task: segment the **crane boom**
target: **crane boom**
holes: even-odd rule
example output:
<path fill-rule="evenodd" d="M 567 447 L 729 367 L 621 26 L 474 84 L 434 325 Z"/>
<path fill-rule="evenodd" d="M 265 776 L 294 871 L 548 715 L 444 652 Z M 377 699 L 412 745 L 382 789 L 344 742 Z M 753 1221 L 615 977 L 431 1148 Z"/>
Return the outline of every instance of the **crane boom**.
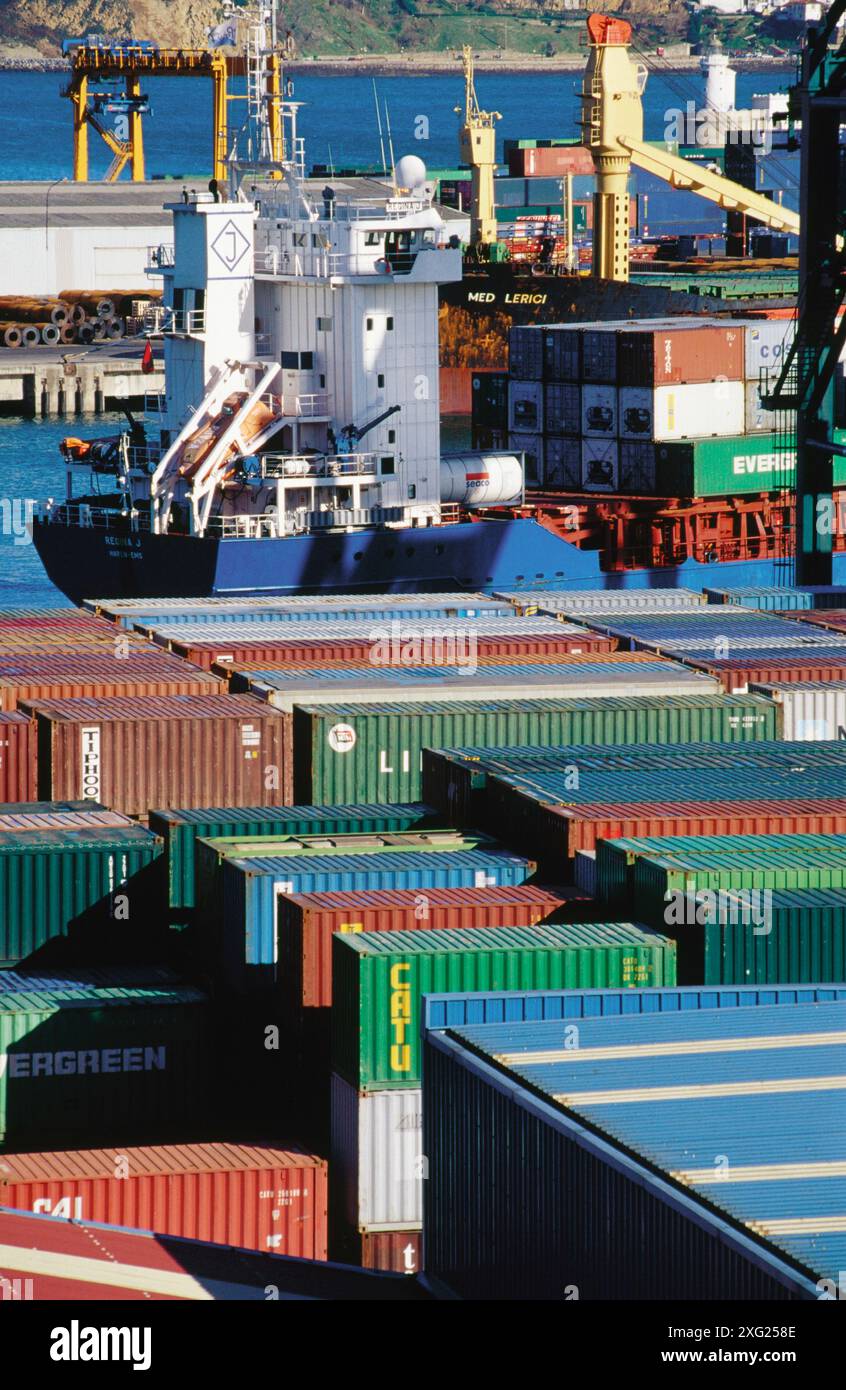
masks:
<path fill-rule="evenodd" d="M 727 210 L 737 210 L 748 214 L 772 229 L 798 235 L 800 230 L 800 218 L 799 214 L 704 167 L 637 140 L 621 137 L 620 143 L 631 152 L 633 163 L 644 170 L 667 181 L 672 187 L 693 192 L 717 204 Z"/>
<path fill-rule="evenodd" d="M 584 138 L 593 155 L 598 178 L 594 220 L 594 275 L 623 282 L 629 279 L 629 213 L 628 184 L 631 162 L 668 182 L 672 187 L 693 191 L 725 208 L 743 210 L 772 228 L 799 234 L 800 215 L 767 198 L 697 164 L 671 154 L 644 141 L 643 94 L 647 78 L 646 67 L 633 63 L 628 52 L 633 32 L 629 22 L 593 13 L 588 20 L 590 51 L 582 92 Z"/>

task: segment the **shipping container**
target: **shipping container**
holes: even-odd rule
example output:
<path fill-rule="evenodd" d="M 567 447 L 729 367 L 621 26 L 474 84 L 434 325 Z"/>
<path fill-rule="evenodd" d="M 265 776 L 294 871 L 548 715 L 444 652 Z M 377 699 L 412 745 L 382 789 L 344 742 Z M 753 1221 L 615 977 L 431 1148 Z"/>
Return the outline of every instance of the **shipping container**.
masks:
<path fill-rule="evenodd" d="M 642 387 L 721 382 L 742 382 L 744 378 L 745 327 L 741 322 L 725 326 L 693 324 L 655 328 L 648 325 L 638 328 L 630 326 L 618 335 L 618 382 L 621 387 Z"/>
<path fill-rule="evenodd" d="M 703 439 L 681 443 L 663 443 L 656 447 L 656 490 L 659 496 L 684 497 L 705 497 L 767 492 L 793 487 L 795 478 L 795 451 L 786 448 L 774 435 L 757 435 L 749 438 L 741 433 L 736 437 L 721 439 Z"/>
<path fill-rule="evenodd" d="M 508 372 L 492 371 L 475 371 L 471 376 L 472 410 L 473 422 L 481 426 L 488 426 L 496 428 L 506 428 L 508 412 Z"/>
<path fill-rule="evenodd" d="M 611 924 L 545 924 L 529 927 L 430 933 L 334 935 L 333 942 L 332 1070 L 359 1090 L 372 1091 L 419 1086 L 421 1061 L 419 1030 L 421 996 L 455 986 L 459 991 L 513 988 L 635 987 L 675 984 L 675 946 L 665 937 L 653 935 L 629 923 Z"/>
<path fill-rule="evenodd" d="M 720 381 L 712 383 L 699 383 L 656 387 L 653 393 L 653 437 L 656 443 L 693 438 L 705 438 L 719 436 L 735 437 L 743 434 L 745 421 L 745 388 L 741 381 Z"/>
<path fill-rule="evenodd" d="M 613 616 L 627 613 L 695 610 L 704 606 L 706 601 L 703 593 L 685 589 L 603 590 L 584 591 L 565 589 L 504 591 L 500 597 L 512 603 L 518 611 L 530 613 L 536 611 L 575 617 L 583 616 L 585 620 L 606 614 Z"/>
<path fill-rule="evenodd" d="M 656 447 L 654 443 L 638 442 L 631 440 L 621 440 L 619 446 L 619 469 L 618 486 L 621 493 L 636 496 L 653 496 L 656 491 Z"/>
<path fill-rule="evenodd" d="M 564 438 L 548 437 L 542 441 L 542 471 L 537 483 L 543 488 L 577 492 L 582 490 L 582 447 L 581 440 L 577 438 Z"/>
<path fill-rule="evenodd" d="M 27 707 L 36 720 L 39 756 L 39 794 L 45 798 L 78 796 L 94 798 L 128 814 L 145 815 L 151 809 L 219 804 L 250 805 L 292 801 L 293 750 L 290 718 L 250 695 L 162 696 L 154 699 L 64 700 L 31 702 Z"/>
<path fill-rule="evenodd" d="M 618 335 L 609 329 L 598 328 L 581 330 L 581 350 L 582 382 L 601 383 L 616 386 L 618 379 L 617 354 Z"/>
<path fill-rule="evenodd" d="M 219 974 L 228 992 L 242 995 L 279 985 L 279 924 L 282 897 L 292 894 L 369 891 L 375 889 L 401 889 L 425 891 L 430 888 L 464 888 L 522 884 L 534 875 L 535 861 L 508 853 L 476 850 L 418 854 L 408 853 L 301 859 L 223 859 L 222 864 L 222 888 L 204 923 L 213 969 Z M 209 882 L 216 863 L 215 852 L 201 841 L 197 847 L 199 888 Z M 205 866 L 205 855 L 212 857 L 209 872 Z"/>
<path fill-rule="evenodd" d="M 5 1211 L 0 1212 L 0 1236 L 12 1297 L 83 1304 L 89 1299 L 105 1302 L 142 1297 L 146 1301 L 341 1301 L 419 1301 L 431 1297 L 417 1278 L 330 1263 L 283 1256 L 147 1233 L 96 1223 L 79 1224 L 45 1215 Z"/>
<path fill-rule="evenodd" d="M 752 655 L 723 660 L 685 654 L 679 658 L 714 676 L 727 692 L 746 692 L 752 686 L 780 685 L 784 683 L 841 683 L 846 681 L 846 651 L 839 655 L 826 648 L 806 649 L 797 648 L 793 650 L 774 648 Z"/>
<path fill-rule="evenodd" d="M 193 1139 L 207 1122 L 208 1089 L 213 1073 L 213 1054 L 207 998 L 200 990 L 183 985 L 165 971 L 136 971 L 137 985 L 128 970 L 76 970 L 46 977 L 34 972 L 0 971 L 0 1145 L 5 1153 L 26 1148 L 70 1148 L 81 1144 Z"/>
<path fill-rule="evenodd" d="M 112 827 L 133 827 L 136 823 L 121 813 L 108 810 L 95 801 L 84 801 L 44 802 L 17 802 L 0 805 L 0 834 L 11 832 L 16 834 L 27 831 L 96 829 Z"/>
<path fill-rule="evenodd" d="M 101 614 L 112 623 L 160 627 L 172 623 L 224 621 L 260 621 L 269 615 L 274 622 L 283 618 L 308 621 L 338 621 L 347 616 L 357 619 L 398 611 L 400 616 L 405 610 L 444 606 L 459 616 L 467 606 L 485 608 L 491 601 L 487 595 L 476 591 L 425 593 L 288 595 L 282 596 L 133 599 L 94 599 L 85 601 L 85 606 Z"/>
<path fill-rule="evenodd" d="M 781 729 L 777 706 L 761 697 L 697 696 L 687 697 L 573 700 L 457 701 L 451 705 L 406 704 L 322 706 L 299 705 L 294 712 L 295 773 L 294 794 L 299 801 L 332 804 L 359 798 L 365 800 L 415 800 L 421 796 L 423 748 L 483 747 L 493 749 L 517 744 L 551 748 L 563 744 L 667 743 L 779 738 Z"/>
<path fill-rule="evenodd" d="M 846 739 L 846 683 L 838 684 L 833 681 L 825 680 L 816 682 L 795 682 L 789 685 L 762 684 L 751 686 L 749 691 L 763 694 L 778 704 L 783 714 L 783 735 L 786 740 L 805 741 L 836 740 Z"/>
<path fill-rule="evenodd" d="M 150 698 L 183 695 L 213 695 L 225 692 L 225 681 L 189 665 L 174 656 L 162 652 L 135 658 L 103 657 L 95 655 L 43 656 L 37 658 L 26 655 L 0 659 L 0 711 L 15 710 L 23 701 L 79 699 L 83 698 L 99 700 L 112 697 Z"/>
<path fill-rule="evenodd" d="M 580 383 L 582 379 L 582 335 L 579 328 L 568 325 L 556 325 L 544 328 L 526 328 L 524 332 L 533 334 L 535 343 L 540 345 L 543 374 L 549 382 L 561 382 Z M 538 347 L 533 347 L 533 353 L 538 351 Z"/>
<path fill-rule="evenodd" d="M 591 151 L 583 146 L 553 146 L 549 147 L 535 147 L 513 150 L 508 153 L 507 160 L 510 175 L 517 178 L 551 178 L 559 180 L 569 175 L 595 178 L 595 168 Z"/>
<path fill-rule="evenodd" d="M 469 1025 L 559 1021 L 571 1019 L 683 1013 L 702 1009 L 719 1010 L 805 1003 L 846 1001 L 846 985 L 823 985 L 814 983 L 758 987 L 689 987 L 627 990 L 496 991 L 469 993 L 429 993 L 423 998 L 421 1028 L 424 1039 L 426 1031 L 459 1028 Z"/>
<path fill-rule="evenodd" d="M 604 439 L 614 439 L 618 432 L 617 394 L 616 387 L 606 385 L 584 384 L 581 390 L 581 428 L 580 432 L 583 436 Z"/>
<path fill-rule="evenodd" d="M 310 805 L 183 808 L 151 811 L 149 821 L 151 830 L 163 839 L 166 864 L 168 905 L 172 909 L 192 909 L 195 904 L 195 853 L 197 840 L 231 836 L 336 834 L 410 830 L 416 827 L 442 828 L 443 818 L 429 806 L 419 803 L 390 805 Z"/>
<path fill-rule="evenodd" d="M 777 432 L 778 427 L 777 412 L 765 408 L 761 400 L 761 392 L 758 381 L 746 383 L 745 390 L 745 430 L 746 434 L 757 433 L 773 434 Z"/>
<path fill-rule="evenodd" d="M 0 966 L 8 966 L 28 958 L 52 942 L 54 955 L 59 953 L 57 938 L 68 938 L 74 959 L 124 959 L 148 941 L 151 952 L 156 944 L 157 918 L 162 876 L 157 862 L 163 847 L 160 838 L 139 826 L 131 827 L 8 831 L 0 836 Z M 109 950 L 109 957 L 96 955 L 99 950 Z"/>
<path fill-rule="evenodd" d="M 659 930 L 671 930 L 668 923 L 684 914 L 689 897 L 703 893 L 703 910 L 707 909 L 710 896 L 722 896 L 724 890 L 737 890 L 740 895 L 747 893 L 751 913 L 765 915 L 768 900 L 765 890 L 800 889 L 843 889 L 846 885 L 846 854 L 841 853 L 839 863 L 833 862 L 829 855 L 820 856 L 819 861 L 769 864 L 742 854 L 727 856 L 719 862 L 706 862 L 711 858 L 706 851 L 699 863 L 695 855 L 685 856 L 683 862 L 650 854 L 636 857 L 632 877 L 633 916 Z"/>
<path fill-rule="evenodd" d="M 345 701 L 378 704 L 420 700 L 445 702 L 470 698 L 511 698 L 530 689 L 537 698 L 625 697 L 636 694 L 672 695 L 719 691 L 718 680 L 670 659 L 645 652 L 615 652 L 602 656 L 568 656 L 557 663 L 509 660 L 470 672 L 438 668 L 363 667 L 350 671 L 334 668 L 302 668 L 298 671 L 260 670 L 244 666 L 234 667 L 230 673 L 233 690 L 251 691 L 278 709 L 290 711 L 297 705 L 334 704 Z"/>
<path fill-rule="evenodd" d="M 519 381 L 511 377 L 508 386 L 508 428 L 512 431 L 523 431 L 531 433 L 540 433 L 543 429 L 543 383 L 537 380 Z"/>
<path fill-rule="evenodd" d="M 725 604 L 779 612 L 802 611 L 804 621 L 825 623 L 830 620 L 834 623 L 838 617 L 837 611 L 846 603 L 846 588 L 834 585 L 805 585 L 801 586 L 764 586 L 728 589 L 706 588 L 704 592 L 708 604 Z M 834 614 L 823 611 L 834 609 Z"/>
<path fill-rule="evenodd" d="M 647 387 L 629 387 L 619 389 L 619 431 L 621 439 L 640 441 L 654 441 L 655 409 L 655 390 Z"/>
<path fill-rule="evenodd" d="M 766 382 L 770 388 L 774 387 L 783 363 L 795 336 L 796 323 L 793 319 L 781 320 L 763 320 L 747 323 L 745 330 L 745 376 L 749 382 L 758 383 L 759 379 Z"/>
<path fill-rule="evenodd" d="M 88 1225 L 91 1221 L 313 1260 L 326 1260 L 328 1253 L 328 1166 L 326 1160 L 300 1150 L 277 1146 L 214 1142 L 210 1143 L 13 1154 L 5 1156 L 0 1174 L 0 1205 L 69 1219 Z"/>
<path fill-rule="evenodd" d="M 423 1125 L 429 1179 L 423 1184 L 426 1273 L 464 1299 L 516 1300 L 561 1299 L 562 1290 L 575 1289 L 582 1300 L 819 1300 L 821 1277 L 836 1281 L 843 1262 L 843 1236 L 831 1231 L 828 1165 L 839 1162 L 840 1079 L 824 1045 L 843 1028 L 846 1004 L 816 1003 L 670 1012 L 621 1018 L 582 1018 L 578 1024 L 579 1047 L 566 1049 L 560 1022 L 472 1025 L 427 1033 Z M 715 1133 L 728 1136 L 733 1181 L 726 1182 L 713 1154 Z M 755 1181 L 770 1165 L 783 1165 L 791 1180 L 778 1183 Z M 765 1051 L 749 1045 L 751 1034 L 767 1041 Z M 554 1173 L 554 1180 L 538 1184 L 538 1173 Z M 834 1089 L 820 1085 L 821 1069 Z"/>
<path fill-rule="evenodd" d="M 582 487 L 585 491 L 616 492 L 619 486 L 618 470 L 619 466 L 618 445 L 616 440 L 584 439 L 582 443 Z"/>
<path fill-rule="evenodd" d="M 511 452 L 523 455 L 525 484 L 530 487 L 540 486 L 542 480 L 544 463 L 544 440 L 542 435 L 523 431 L 508 431 L 507 448 Z"/>
<path fill-rule="evenodd" d="M 562 382 L 548 382 L 544 387 L 544 406 L 543 429 L 546 434 L 565 436 L 578 436 L 580 432 L 581 406 L 581 394 L 578 386 L 574 383 Z M 546 441 L 548 462 L 548 450 L 550 441 Z"/>
<path fill-rule="evenodd" d="M 423 1150 L 422 1145 L 422 1096 L 420 1088 L 361 1092 L 335 1073 L 331 1079 L 330 1207 L 332 1255 L 343 1253 L 334 1242 L 364 1230 L 420 1230 L 422 1223 Z"/>
<path fill-rule="evenodd" d="M 279 901 L 278 922 L 279 969 L 281 988 L 290 1018 L 300 1009 L 330 1009 L 332 1001 L 332 934 L 483 929 L 498 927 L 525 927 L 548 921 L 572 920 L 571 913 L 590 909 L 584 897 L 570 888 L 553 888 L 523 884 L 515 886 L 488 886 L 476 888 L 374 891 L 360 891 L 354 894 L 333 893 L 284 895 Z"/>
<path fill-rule="evenodd" d="M 402 1230 L 397 1232 L 367 1231 L 358 1233 L 356 1242 L 347 1246 L 346 1262 L 361 1265 L 364 1269 L 390 1272 L 410 1276 L 421 1273 L 423 1265 L 422 1232 Z"/>
<path fill-rule="evenodd" d="M 37 795 L 36 746 L 29 719 L 21 712 L 0 713 L 0 802 L 31 802 Z"/>
<path fill-rule="evenodd" d="M 519 380 L 541 380 L 544 374 L 543 369 L 544 358 L 541 331 L 533 326 L 519 326 L 512 327 L 509 333 L 509 373 L 512 378 Z"/>

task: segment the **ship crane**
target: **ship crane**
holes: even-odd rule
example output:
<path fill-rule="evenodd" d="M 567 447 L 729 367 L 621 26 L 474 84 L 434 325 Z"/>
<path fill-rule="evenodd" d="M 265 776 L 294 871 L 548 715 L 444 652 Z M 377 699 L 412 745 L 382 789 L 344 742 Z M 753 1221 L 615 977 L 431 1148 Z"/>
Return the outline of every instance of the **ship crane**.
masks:
<path fill-rule="evenodd" d="M 727 209 L 744 212 L 772 229 L 799 235 L 800 215 L 718 173 L 644 142 L 643 94 L 647 77 L 646 67 L 634 63 L 629 54 L 633 28 L 626 21 L 594 13 L 587 20 L 590 48 L 582 92 L 584 141 L 593 154 L 597 177 L 595 201 L 593 274 L 599 277 L 625 283 L 629 277 L 629 174 L 632 163 L 677 188 L 693 192 Z"/>
<path fill-rule="evenodd" d="M 356 452 L 360 440 L 373 429 L 400 411 L 402 407 L 398 404 L 387 409 L 363 426 L 357 427 L 351 423 L 344 427 L 339 433 L 336 443 L 336 447 L 338 455 Z"/>
<path fill-rule="evenodd" d="M 472 182 L 471 217 L 471 243 L 474 247 L 493 245 L 497 240 L 497 226 L 495 213 L 494 174 L 496 163 L 496 140 L 495 123 L 502 118 L 500 112 L 485 112 L 480 109 L 475 89 L 473 52 L 471 47 L 465 45 L 462 52 L 465 86 L 464 120 L 459 133 L 460 156 L 463 163 L 470 167 Z M 462 107 L 455 107 L 456 112 L 461 114 Z"/>

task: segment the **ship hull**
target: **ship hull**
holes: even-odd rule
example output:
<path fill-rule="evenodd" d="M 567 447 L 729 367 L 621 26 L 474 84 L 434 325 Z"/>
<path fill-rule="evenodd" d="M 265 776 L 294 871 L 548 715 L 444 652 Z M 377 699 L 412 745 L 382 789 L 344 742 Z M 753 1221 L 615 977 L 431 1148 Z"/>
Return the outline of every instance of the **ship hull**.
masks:
<path fill-rule="evenodd" d="M 772 585 L 785 582 L 785 563 L 767 560 L 704 564 L 689 560 L 678 566 L 615 572 L 601 571 L 598 552 L 580 550 L 531 520 L 482 521 L 434 528 L 313 535 L 282 540 L 195 538 L 179 535 L 128 534 L 49 523 L 35 519 L 32 538 L 50 580 L 74 603 L 96 596 L 135 598 L 280 595 L 355 592 L 403 592 L 560 587 L 579 589 Z M 836 583 L 846 576 L 846 557 L 834 557 Z"/>

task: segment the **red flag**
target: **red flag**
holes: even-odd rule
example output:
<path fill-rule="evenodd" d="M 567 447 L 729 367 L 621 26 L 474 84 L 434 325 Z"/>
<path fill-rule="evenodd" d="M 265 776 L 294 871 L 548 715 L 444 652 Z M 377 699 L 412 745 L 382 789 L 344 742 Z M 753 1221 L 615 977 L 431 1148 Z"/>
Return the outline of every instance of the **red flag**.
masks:
<path fill-rule="evenodd" d="M 152 342 L 148 337 L 145 347 L 142 359 L 141 366 L 142 373 L 146 374 L 150 374 L 154 372 L 155 368 L 152 344 Z"/>

